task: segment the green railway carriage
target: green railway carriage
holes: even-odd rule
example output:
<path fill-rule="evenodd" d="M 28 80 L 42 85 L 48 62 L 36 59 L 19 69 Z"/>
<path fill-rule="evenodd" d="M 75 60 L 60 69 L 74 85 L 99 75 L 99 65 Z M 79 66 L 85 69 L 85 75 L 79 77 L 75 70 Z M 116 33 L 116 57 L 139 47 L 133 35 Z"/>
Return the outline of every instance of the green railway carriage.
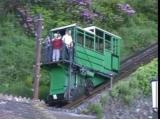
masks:
<path fill-rule="evenodd" d="M 65 34 L 65 30 L 70 30 L 73 41 L 73 46 L 72 59 L 66 60 L 63 59 L 58 62 L 52 62 L 44 63 L 43 61 L 43 56 L 42 58 L 42 62 L 47 70 L 49 71 L 50 75 L 50 95 L 49 99 L 51 99 L 54 101 L 59 101 L 63 100 L 66 101 L 70 101 L 76 99 L 80 96 L 85 93 L 88 94 L 96 87 L 110 80 L 112 76 L 118 74 L 118 73 L 120 66 L 120 46 L 121 38 L 118 36 L 104 30 L 95 26 L 88 27 L 86 28 L 82 28 L 75 24 L 65 26 L 49 30 L 49 34 L 52 38 L 54 34 L 55 33 L 59 32 L 62 36 Z"/>

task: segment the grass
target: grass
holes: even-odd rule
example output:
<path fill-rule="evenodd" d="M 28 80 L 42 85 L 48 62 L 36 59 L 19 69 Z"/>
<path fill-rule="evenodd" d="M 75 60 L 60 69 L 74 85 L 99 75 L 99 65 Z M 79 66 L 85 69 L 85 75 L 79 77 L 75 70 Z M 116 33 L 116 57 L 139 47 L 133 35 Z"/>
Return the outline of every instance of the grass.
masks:
<path fill-rule="evenodd" d="M 118 98 L 122 100 L 124 103 L 129 104 L 133 101 L 135 97 L 139 97 L 137 96 L 141 94 L 147 95 L 151 94 L 151 91 L 150 80 L 156 76 L 157 74 L 157 59 L 154 59 L 153 61 L 146 65 L 141 67 L 138 69 L 132 74 L 129 77 L 124 79 L 123 81 L 119 81 L 113 88 L 111 92 L 111 96 L 114 98 Z"/>
<path fill-rule="evenodd" d="M 31 97 L 32 95 L 32 93 L 31 88 L 29 88 L 26 86 L 25 85 L 23 82 L 17 82 L 15 83 L 11 82 L 13 83 L 1 85 L 0 88 L 0 92 L 6 94 L 11 94 L 16 96 Z"/>
<path fill-rule="evenodd" d="M 103 117 L 103 112 L 102 105 L 99 103 L 95 104 L 92 104 L 88 105 L 88 111 L 94 114 L 96 114 L 96 115 L 98 119 Z"/>
<path fill-rule="evenodd" d="M 100 99 L 100 102 L 103 107 L 108 101 L 109 99 L 109 94 L 108 93 L 103 95 L 102 95 Z"/>
<path fill-rule="evenodd" d="M 157 28 L 157 24 L 151 21 L 149 21 L 145 24 L 139 25 L 138 26 L 136 25 L 124 26 L 119 28 L 118 31 L 123 40 L 122 42 L 121 51 L 122 49 L 121 54 L 121 60 L 122 60 L 133 54 L 137 51 L 141 50 L 150 45 L 156 42 L 157 40 L 157 34 L 158 36 Z M 148 29 L 145 28 L 147 27 Z"/>
<path fill-rule="evenodd" d="M 159 60 L 155 59 L 154 60 L 149 63 L 149 64 L 142 66 L 139 68 L 133 73 L 130 76 L 126 78 L 122 81 L 120 81 L 115 85 L 110 93 L 106 93 L 101 96 L 99 103 L 95 103 L 89 104 L 87 110 L 84 110 L 81 112 L 86 113 L 91 113 L 96 115 L 98 119 L 103 117 L 103 110 L 105 109 L 105 105 L 110 103 L 109 102 L 110 97 L 111 99 L 112 100 L 119 100 L 125 104 L 128 105 L 130 105 L 136 97 L 138 97 L 143 94 L 144 95 L 149 95 L 151 92 L 150 80 L 155 77 L 158 73 L 157 72 L 158 70 L 157 63 L 158 65 L 157 61 Z"/>
<path fill-rule="evenodd" d="M 34 46 L 35 42 L 34 37 L 27 36 L 24 32 L 24 31 L 19 24 L 17 18 L 13 15 L 15 14 L 7 14 L 5 17 L 1 16 L 2 22 L 1 20 L 0 27 L 0 57 L 1 55 L 0 59 L 0 92 L 9 94 L 13 94 L 18 96 L 20 95 L 21 96 L 32 97 L 32 92 L 31 90 L 33 86 L 32 84 L 33 78 L 33 67 L 35 56 L 34 51 L 35 53 Z M 40 83 L 40 98 L 45 98 L 47 94 L 48 90 L 48 83 L 49 85 L 48 75 L 45 70 L 41 70 L 41 75 L 42 75 Z"/>

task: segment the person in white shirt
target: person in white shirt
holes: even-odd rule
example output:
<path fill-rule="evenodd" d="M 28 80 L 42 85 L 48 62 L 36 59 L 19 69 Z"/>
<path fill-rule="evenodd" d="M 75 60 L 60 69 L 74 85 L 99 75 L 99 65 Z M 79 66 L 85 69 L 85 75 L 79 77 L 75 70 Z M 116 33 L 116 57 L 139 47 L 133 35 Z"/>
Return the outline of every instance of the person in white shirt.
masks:
<path fill-rule="evenodd" d="M 69 59 L 69 55 L 73 53 L 71 52 L 72 50 L 73 44 L 73 40 L 71 35 L 71 31 L 66 30 L 65 34 L 62 39 L 62 40 L 64 44 L 64 49 L 65 51 L 63 53 L 63 58 L 66 57 L 64 58 Z M 64 54 L 65 54 L 65 55 L 64 56 Z"/>
<path fill-rule="evenodd" d="M 71 31 L 66 30 L 65 34 L 62 39 L 66 46 L 68 48 L 73 46 L 73 43 L 71 42 L 73 42 L 71 34 Z"/>

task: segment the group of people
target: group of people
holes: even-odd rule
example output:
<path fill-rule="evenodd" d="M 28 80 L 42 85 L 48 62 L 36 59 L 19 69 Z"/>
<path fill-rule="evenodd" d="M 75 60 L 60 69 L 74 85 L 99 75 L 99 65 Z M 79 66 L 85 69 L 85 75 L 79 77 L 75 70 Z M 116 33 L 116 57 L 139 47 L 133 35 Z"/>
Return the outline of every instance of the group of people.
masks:
<path fill-rule="evenodd" d="M 73 45 L 73 39 L 72 41 L 71 31 L 67 30 L 65 32 L 65 36 L 64 34 L 63 38 L 59 32 L 55 33 L 53 38 L 51 39 L 48 35 L 45 41 L 45 62 L 47 63 L 53 61 L 51 62 L 56 62 L 60 60 L 60 56 L 63 59 L 69 59 L 72 49 Z"/>

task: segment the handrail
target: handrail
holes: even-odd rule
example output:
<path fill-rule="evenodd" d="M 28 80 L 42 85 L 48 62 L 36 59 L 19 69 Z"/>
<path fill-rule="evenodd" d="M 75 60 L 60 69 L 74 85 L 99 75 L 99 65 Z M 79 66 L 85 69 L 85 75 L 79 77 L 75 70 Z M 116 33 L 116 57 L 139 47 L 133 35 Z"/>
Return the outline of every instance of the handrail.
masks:
<path fill-rule="evenodd" d="M 73 27 L 76 26 L 76 23 L 69 25 L 60 27 L 53 29 L 50 30 L 50 32 L 52 32 L 56 30 L 64 29 L 69 27 Z"/>
<path fill-rule="evenodd" d="M 97 29 L 105 33 L 106 34 L 116 37 L 119 39 L 120 39 L 122 38 L 114 34 L 100 28 L 95 26 L 91 26 L 90 28 L 95 29 Z M 89 28 L 88 26 L 87 28 Z M 86 29 L 85 27 L 84 29 Z"/>

